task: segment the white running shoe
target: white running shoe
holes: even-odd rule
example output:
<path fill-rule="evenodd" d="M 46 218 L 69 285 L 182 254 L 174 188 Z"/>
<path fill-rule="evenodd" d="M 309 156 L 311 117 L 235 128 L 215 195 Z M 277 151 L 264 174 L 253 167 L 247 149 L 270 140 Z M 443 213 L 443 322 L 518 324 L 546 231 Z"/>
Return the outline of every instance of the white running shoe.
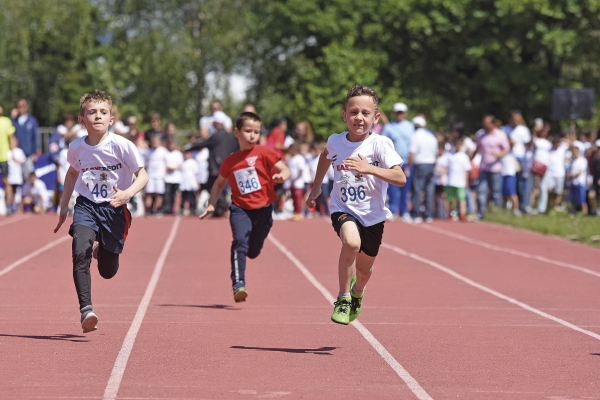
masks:
<path fill-rule="evenodd" d="M 401 217 L 401 221 L 405 223 L 409 223 L 409 224 L 413 222 L 413 220 L 410 215 L 411 214 L 407 214 L 409 213 L 405 214 Z"/>
<path fill-rule="evenodd" d="M 81 326 L 84 334 L 90 332 L 97 330 L 98 317 L 95 314 L 91 305 L 89 305 L 81 309 Z"/>
<path fill-rule="evenodd" d="M 423 222 L 423 219 L 420 217 L 416 217 L 412 219 L 412 222 L 415 224 L 419 224 Z"/>

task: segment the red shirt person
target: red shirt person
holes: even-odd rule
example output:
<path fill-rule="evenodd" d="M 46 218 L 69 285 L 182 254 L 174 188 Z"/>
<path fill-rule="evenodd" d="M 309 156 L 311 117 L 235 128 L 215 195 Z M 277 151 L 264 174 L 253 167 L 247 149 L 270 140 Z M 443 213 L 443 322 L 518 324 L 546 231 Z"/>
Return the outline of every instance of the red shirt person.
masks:
<path fill-rule="evenodd" d="M 246 258 L 255 259 L 259 254 L 272 226 L 273 203 L 277 198 L 273 187 L 274 183 L 281 183 L 290 177 L 289 169 L 284 165 L 279 154 L 270 148 L 257 145 L 260 136 L 261 120 L 259 116 L 250 112 L 244 112 L 237 118 L 234 133 L 241 149 L 225 159 L 220 169 L 220 173 L 212 188 L 208 206 L 199 218 L 204 219 L 215 210 L 215 206 L 225 186 L 229 182 L 232 192 L 232 203 L 230 207 L 230 224 L 232 229 L 233 239 L 231 250 L 231 276 L 235 302 L 245 301 L 248 295 L 245 281 Z M 270 174 L 274 169 L 276 174 Z"/>

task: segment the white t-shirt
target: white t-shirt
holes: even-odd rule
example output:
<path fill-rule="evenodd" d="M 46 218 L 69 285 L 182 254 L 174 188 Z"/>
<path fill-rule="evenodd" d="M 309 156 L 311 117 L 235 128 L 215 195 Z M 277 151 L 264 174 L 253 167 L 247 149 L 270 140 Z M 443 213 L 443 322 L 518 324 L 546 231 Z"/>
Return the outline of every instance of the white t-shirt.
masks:
<path fill-rule="evenodd" d="M 146 156 L 146 169 L 150 179 L 164 179 L 166 172 L 166 162 L 167 154 L 169 153 L 167 149 L 161 146 L 160 146 L 155 149 L 149 149 L 149 150 Z"/>
<path fill-rule="evenodd" d="M 459 151 L 448 155 L 448 186 L 455 187 L 464 188 L 467 186 L 466 173 L 471 170 L 471 162 L 468 156 L 465 152 Z"/>
<path fill-rule="evenodd" d="M 552 143 L 548 140 L 544 138 L 535 138 L 534 141 L 535 152 L 534 155 L 534 160 L 539 162 L 547 166 L 550 161 L 550 151 L 552 148 Z"/>
<path fill-rule="evenodd" d="M 510 138 L 513 142 L 512 154 L 513 154 L 515 158 L 523 158 L 525 154 L 525 144 L 531 141 L 531 132 L 525 125 L 519 125 L 514 128 L 510 134 Z"/>
<path fill-rule="evenodd" d="M 27 157 L 21 148 L 16 147 L 8 152 L 8 163 L 9 171 L 7 179 L 9 184 L 14 185 L 23 185 L 23 179 L 22 166 L 26 161 Z"/>
<path fill-rule="evenodd" d="M 507 153 L 501 160 L 502 165 L 501 174 L 503 176 L 512 176 L 516 175 L 516 160 L 514 155 L 510 153 Z"/>
<path fill-rule="evenodd" d="M 448 153 L 446 152 L 440 156 L 436 160 L 434 170 L 434 184 L 441 186 L 446 186 L 448 183 L 448 175 L 447 171 L 448 165 Z"/>
<path fill-rule="evenodd" d="M 44 208 L 48 206 L 49 202 L 49 194 L 45 184 L 40 179 L 36 179 L 32 186 L 28 180 L 23 186 L 22 189 L 22 197 L 31 197 L 34 203 L 43 206 Z"/>
<path fill-rule="evenodd" d="M 585 187 L 587 184 L 587 175 L 588 163 L 585 157 L 580 156 L 572 162 L 570 172 L 571 176 L 580 172 L 582 172 L 577 176 L 572 181 L 574 185 L 580 185 Z"/>
<path fill-rule="evenodd" d="M 305 183 L 312 183 L 314 178 L 313 179 L 314 176 L 311 170 L 311 162 L 313 159 L 312 155 L 309 153 L 305 155 L 306 165 L 306 166 L 303 171 L 303 179 Z"/>
<path fill-rule="evenodd" d="M 143 162 L 134 144 L 130 141 L 118 135 L 109 132 L 107 138 L 94 147 L 85 143 L 85 137 L 73 141 L 69 146 L 67 158 L 70 165 L 80 173 L 75 186 L 76 191 L 90 200 L 97 203 L 107 202 L 115 192 L 115 186 L 120 190 L 124 190 L 130 187 L 133 181 L 134 173 L 144 166 Z"/>
<path fill-rule="evenodd" d="M 371 226 L 381 222 L 391 217 L 391 213 L 385 206 L 385 199 L 387 191 L 388 183 L 372 175 L 363 175 L 353 171 L 346 170 L 343 162 L 347 157 L 358 158 L 358 153 L 370 163 L 380 168 L 387 169 L 397 165 L 402 166 L 403 160 L 396 152 L 392 141 L 388 138 L 380 135 L 370 134 L 364 141 L 356 142 L 350 142 L 347 138 L 347 132 L 342 133 L 331 135 L 327 142 L 328 159 L 333 160 L 334 176 L 334 185 L 331 193 L 330 212 L 347 212 L 356 217 L 363 226 Z"/>
<path fill-rule="evenodd" d="M 418 128 L 411 138 L 409 150 L 410 153 L 415 153 L 414 164 L 434 164 L 435 162 L 438 151 L 438 140 L 433 134 L 422 128 Z"/>
<path fill-rule="evenodd" d="M 174 150 L 167 153 L 165 159 L 165 163 L 167 167 L 171 168 L 175 168 L 182 167 L 184 161 L 183 154 L 178 150 Z M 177 184 L 181 183 L 182 176 L 180 168 L 176 170 L 172 170 L 167 172 L 165 178 L 165 183 L 173 184 Z"/>
<path fill-rule="evenodd" d="M 559 145 L 557 149 L 551 149 L 549 153 L 549 162 L 547 172 L 551 178 L 564 178 L 566 174 L 565 169 L 565 164 L 566 152 L 568 148 L 568 144 L 563 142 Z"/>
<path fill-rule="evenodd" d="M 182 177 L 181 182 L 179 188 L 182 191 L 195 191 L 199 189 L 198 178 L 199 166 L 196 160 L 191 158 L 184 161 L 181 172 Z"/>
<path fill-rule="evenodd" d="M 291 157 L 288 163 L 288 167 L 290 171 L 290 182 L 294 179 L 299 176 L 299 178 L 292 182 L 292 187 L 296 189 L 300 189 L 304 188 L 305 183 L 304 176 L 304 172 L 308 167 L 306 160 L 304 156 L 300 154 L 296 154 L 295 156 Z"/>
<path fill-rule="evenodd" d="M 64 184 L 66 176 L 67 173 L 70 166 L 68 160 L 68 149 L 62 149 L 59 154 L 58 157 L 58 167 L 59 165 L 58 177 L 57 177 L 59 184 Z"/>
<path fill-rule="evenodd" d="M 204 148 L 199 150 L 195 157 L 198 164 L 198 181 L 201 185 L 207 183 L 209 176 L 209 164 L 208 162 L 209 152 L 208 148 Z"/>

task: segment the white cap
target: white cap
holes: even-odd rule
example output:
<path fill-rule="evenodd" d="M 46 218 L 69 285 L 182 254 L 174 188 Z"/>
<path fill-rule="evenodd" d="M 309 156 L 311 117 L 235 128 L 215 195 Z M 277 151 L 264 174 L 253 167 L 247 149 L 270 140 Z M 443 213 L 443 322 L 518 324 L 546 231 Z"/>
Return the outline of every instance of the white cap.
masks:
<path fill-rule="evenodd" d="M 399 112 L 407 112 L 408 110 L 408 108 L 406 104 L 401 102 L 397 102 L 399 103 L 395 103 L 393 107 L 393 111 L 394 113 Z"/>
<path fill-rule="evenodd" d="M 224 125 L 227 123 L 228 119 L 227 115 L 222 111 L 216 111 L 212 116 L 214 124 L 215 123 L 219 123 L 223 125 Z"/>
<path fill-rule="evenodd" d="M 426 121 L 423 117 L 419 116 L 417 116 L 412 119 L 412 123 L 416 126 L 422 127 L 426 127 L 427 126 Z"/>

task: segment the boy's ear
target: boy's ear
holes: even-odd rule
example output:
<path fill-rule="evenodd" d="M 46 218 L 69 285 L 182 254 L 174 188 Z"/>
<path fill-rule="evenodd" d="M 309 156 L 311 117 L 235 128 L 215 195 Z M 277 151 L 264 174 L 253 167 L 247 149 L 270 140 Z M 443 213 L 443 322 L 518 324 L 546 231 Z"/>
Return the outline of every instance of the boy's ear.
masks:
<path fill-rule="evenodd" d="M 342 111 L 343 120 L 346 121 L 346 112 L 347 111 L 343 110 Z"/>

